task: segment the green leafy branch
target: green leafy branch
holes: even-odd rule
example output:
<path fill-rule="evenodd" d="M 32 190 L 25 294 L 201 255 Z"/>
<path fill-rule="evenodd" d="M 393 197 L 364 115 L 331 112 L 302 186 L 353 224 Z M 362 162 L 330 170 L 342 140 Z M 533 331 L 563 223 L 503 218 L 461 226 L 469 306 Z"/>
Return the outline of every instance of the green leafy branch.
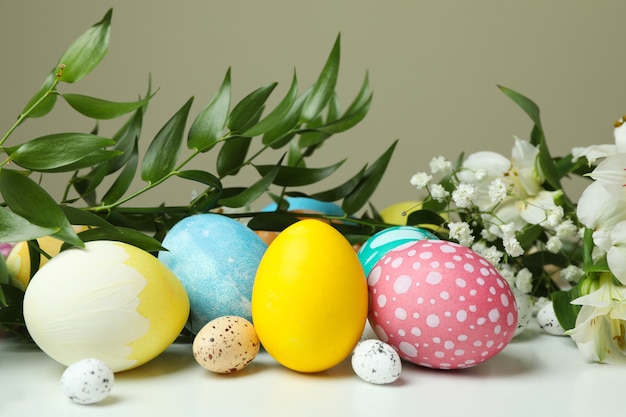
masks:
<path fill-rule="evenodd" d="M 139 154 L 139 142 L 148 105 L 155 97 L 150 80 L 145 96 L 133 101 L 121 102 L 61 91 L 62 84 L 79 82 L 102 61 L 108 51 L 112 13 L 110 9 L 102 19 L 77 38 L 63 54 L 35 95 L 30 99 L 14 123 L 0 139 L 0 196 L 0 242 L 30 241 L 32 273 L 37 269 L 40 253 L 35 239 L 51 235 L 64 241 L 66 246 L 83 247 L 86 241 L 100 239 L 125 241 L 149 251 L 161 251 L 160 241 L 174 223 L 191 214 L 217 210 L 239 217 L 249 217 L 251 227 L 279 230 L 286 226 L 285 218 L 295 219 L 287 210 L 286 196 L 307 196 L 299 188 L 323 181 L 339 170 L 345 160 L 321 167 L 309 166 L 308 159 L 332 137 L 357 125 L 368 114 L 372 99 L 367 72 L 359 91 L 346 109 L 341 109 L 336 91 L 340 59 L 340 35 L 336 40 L 318 77 L 311 87 L 301 92 L 295 70 L 287 93 L 270 109 L 267 103 L 278 83 L 273 82 L 256 89 L 237 102 L 232 103 L 230 67 L 216 93 L 188 125 L 194 97 L 189 98 L 165 123 L 151 141 L 143 155 Z M 367 164 L 343 184 L 309 195 L 318 200 L 340 202 L 344 212 L 352 221 L 332 223 L 352 239 L 363 240 L 385 225 L 365 211 L 360 220 L 356 214 L 367 206 L 391 159 L 397 140 L 373 163 Z M 10 143 L 13 134 L 27 119 L 45 117 L 61 98 L 80 115 L 98 121 L 127 118 L 111 137 L 100 136 L 97 131 L 53 133 L 14 144 Z M 196 197 L 178 206 L 132 207 L 129 203 L 174 177 L 202 186 Z M 70 178 L 58 202 L 40 184 L 42 178 L 60 173 L 69 174 Z M 260 176 L 252 183 L 234 187 L 224 187 L 224 178 L 236 176 L 245 167 L 253 167 Z M 275 200 L 280 208 L 274 213 L 251 212 L 249 207 L 265 193 Z M 214 171 L 187 168 L 188 163 L 212 151 L 218 152 Z M 15 298 L 4 282 L 0 282 L 0 314 L 7 313 L 8 300 Z M 275 164 L 258 164 L 260 155 L 275 152 Z M 73 229 L 77 224 L 90 227 L 79 234 Z M 137 176 L 144 182 L 134 189 Z"/>

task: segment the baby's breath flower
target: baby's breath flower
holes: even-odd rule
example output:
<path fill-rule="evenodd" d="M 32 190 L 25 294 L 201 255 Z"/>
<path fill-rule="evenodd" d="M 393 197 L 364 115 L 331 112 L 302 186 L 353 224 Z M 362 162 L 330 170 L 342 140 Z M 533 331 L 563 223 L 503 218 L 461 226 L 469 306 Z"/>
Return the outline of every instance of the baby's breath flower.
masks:
<path fill-rule="evenodd" d="M 561 239 L 570 239 L 576 237 L 578 230 L 575 224 L 570 219 L 566 219 L 559 224 L 555 229 L 556 235 Z"/>
<path fill-rule="evenodd" d="M 561 269 L 560 274 L 561 277 L 569 282 L 574 283 L 578 283 L 584 275 L 584 271 L 580 268 L 574 265 L 570 265 L 565 268 Z"/>
<path fill-rule="evenodd" d="M 499 227 L 498 228 L 501 234 L 502 239 L 504 240 L 508 239 L 515 238 L 515 227 L 514 223 L 507 223 L 505 224 L 499 225 Z"/>
<path fill-rule="evenodd" d="M 506 198 L 507 194 L 507 186 L 501 178 L 497 178 L 491 182 L 488 189 L 489 197 L 492 203 L 497 204 Z"/>
<path fill-rule="evenodd" d="M 446 175 L 451 172 L 453 167 L 452 163 L 442 156 L 438 156 L 433 158 L 430 162 L 430 169 L 433 174 L 439 174 Z"/>
<path fill-rule="evenodd" d="M 532 290 L 532 274 L 527 268 L 523 268 L 516 274 L 515 283 L 515 287 L 521 291 L 526 294 L 530 293 Z"/>
<path fill-rule="evenodd" d="M 547 218 L 546 221 L 548 227 L 555 229 L 560 224 L 562 219 L 564 215 L 564 209 L 560 206 L 555 206 L 546 211 Z"/>
<path fill-rule="evenodd" d="M 557 236 L 553 236 L 548 239 L 546 246 L 547 250 L 551 252 L 552 253 L 557 253 L 561 250 L 563 245 L 561 239 Z"/>
<path fill-rule="evenodd" d="M 471 207 L 473 199 L 476 197 L 477 191 L 475 186 L 471 184 L 465 183 L 460 183 L 457 187 L 452 193 L 452 198 L 455 204 L 460 208 L 467 208 Z"/>
<path fill-rule="evenodd" d="M 483 169 L 479 169 L 474 172 L 474 176 L 477 181 L 481 181 L 487 177 L 488 173 L 487 171 Z"/>
<path fill-rule="evenodd" d="M 432 180 L 432 176 L 424 172 L 418 172 L 411 177 L 410 182 L 410 183 L 418 189 L 422 189 L 427 186 L 430 181 Z"/>
<path fill-rule="evenodd" d="M 510 236 L 503 238 L 504 247 L 507 253 L 512 257 L 517 257 L 523 255 L 524 251 L 519 241 L 513 236 Z"/>
<path fill-rule="evenodd" d="M 482 238 L 486 240 L 487 241 L 491 242 L 497 239 L 498 236 L 491 231 L 492 228 L 483 228 L 480 233 Z"/>
<path fill-rule="evenodd" d="M 509 285 L 512 289 L 515 285 L 515 272 L 509 264 L 503 264 L 499 266 L 498 270 L 503 278 L 506 280 Z"/>
<path fill-rule="evenodd" d="M 430 185 L 429 186 L 429 191 L 433 199 L 437 200 L 438 201 L 442 201 L 446 199 L 450 194 L 442 185 L 438 184 L 432 184 Z"/>
<path fill-rule="evenodd" d="M 474 239 L 471 229 L 468 223 L 464 222 L 452 222 L 447 224 L 450 232 L 450 238 L 457 240 L 461 245 L 468 247 L 473 243 Z"/>
<path fill-rule="evenodd" d="M 477 253 L 482 256 L 493 265 L 498 265 L 503 257 L 503 253 L 494 246 L 487 246 L 482 240 L 473 244 L 471 248 L 473 250 Z"/>

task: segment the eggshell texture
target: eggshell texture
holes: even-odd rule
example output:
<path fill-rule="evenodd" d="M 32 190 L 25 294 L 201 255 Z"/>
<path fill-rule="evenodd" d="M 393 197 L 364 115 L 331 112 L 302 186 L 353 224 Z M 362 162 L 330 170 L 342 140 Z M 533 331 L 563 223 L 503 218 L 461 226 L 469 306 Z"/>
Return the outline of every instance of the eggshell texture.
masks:
<path fill-rule="evenodd" d="M 380 215 L 382 219 L 385 223 L 397 225 L 407 225 L 408 214 L 412 213 L 414 211 L 421 209 L 423 202 L 415 200 L 416 201 L 405 201 L 399 202 L 387 207 L 380 211 Z"/>
<path fill-rule="evenodd" d="M 159 252 L 158 258 L 177 275 L 183 284 L 189 296 L 191 305 L 191 331 L 195 334 L 208 322 L 218 317 L 230 315 L 239 316 L 251 320 L 250 298 L 257 267 L 267 247 L 261 238 L 246 226 L 224 215 L 209 213 L 187 217 L 176 224 L 165 237 L 162 244 L 168 251 Z"/>
<path fill-rule="evenodd" d="M 35 343 L 49 356 L 62 364 L 69 365 L 84 358 L 98 359 L 106 363 L 116 372 L 133 368 L 149 361 L 164 351 L 177 337 L 187 321 L 189 310 L 189 301 L 183 286 L 174 274 L 151 254 L 128 244 L 108 241 L 87 242 L 84 249 L 70 249 L 62 252 L 50 260 L 35 275 L 26 290 L 23 304 L 26 326 Z"/>
<path fill-rule="evenodd" d="M 354 350 L 351 360 L 351 364 L 354 371 L 360 378 L 367 382 L 375 384 L 386 384 L 394 382 L 401 376 L 402 366 L 401 360 L 396 350 L 388 344 L 379 340 L 371 339 L 360 342 Z"/>
<path fill-rule="evenodd" d="M 114 384 L 114 374 L 110 367 L 105 363 L 97 359 L 90 358 L 86 358 L 72 364 L 63 372 L 60 383 L 62 392 L 76 403 L 83 404 L 91 404 L 99 402 L 106 398 L 109 394 Z"/>
<path fill-rule="evenodd" d="M 370 273 L 375 264 L 390 250 L 405 244 L 410 244 L 416 241 L 426 239 L 437 239 L 437 237 L 425 229 L 409 226 L 393 226 L 378 232 L 369 238 L 360 248 L 358 252 L 358 256 L 364 270 L 366 277 Z"/>
<path fill-rule="evenodd" d="M 512 340 L 517 324 L 517 309 L 513 293 L 508 284 L 491 264 L 472 250 L 452 242 L 436 240 L 422 240 L 389 252 L 373 268 L 368 278 L 371 301 L 369 319 L 378 337 L 397 349 L 401 358 L 421 366 L 442 369 L 455 369 L 473 366 L 485 361 L 501 351 Z"/>
<path fill-rule="evenodd" d="M 9 274 L 10 283 L 19 288 L 24 290 L 28 284 L 31 276 L 30 265 L 30 258 L 28 242 L 24 241 L 15 244 L 7 257 L 6 261 Z M 52 236 L 45 236 L 37 239 L 40 249 L 52 257 L 59 253 L 63 243 L 63 241 Z M 78 233 L 88 229 L 87 226 L 78 225 L 71 227 Z M 40 269 L 48 260 L 48 257 L 41 255 L 39 265 Z"/>
<path fill-rule="evenodd" d="M 258 268 L 252 295 L 252 311 L 253 323 L 262 344 L 269 354 L 285 367 L 302 372 L 318 372 L 331 368 L 349 356 L 359 340 L 364 328 L 368 310 L 368 296 L 366 280 L 356 253 L 348 241 L 335 229 L 327 223 L 313 219 L 297 221 L 285 229 L 269 246 Z"/>
<path fill-rule="evenodd" d="M 252 323 L 242 317 L 230 316 L 223 316 L 215 319 L 206 324 L 195 337 L 193 344 L 193 355 L 197 362 L 207 370 L 218 373 L 232 373 L 240 370 L 247 366 L 258 354 L 260 347 L 260 342 Z"/>
<path fill-rule="evenodd" d="M 556 314 L 554 310 L 553 303 L 550 301 L 543 306 L 537 313 L 536 319 L 541 329 L 542 329 L 547 333 L 553 335 L 560 336 L 564 335 L 564 330 L 558 321 Z"/>

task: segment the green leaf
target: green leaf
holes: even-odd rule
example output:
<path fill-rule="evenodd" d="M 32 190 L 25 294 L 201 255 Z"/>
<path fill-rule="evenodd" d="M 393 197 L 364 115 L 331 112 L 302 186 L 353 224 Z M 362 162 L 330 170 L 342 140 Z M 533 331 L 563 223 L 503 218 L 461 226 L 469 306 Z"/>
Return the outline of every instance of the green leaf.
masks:
<path fill-rule="evenodd" d="M 331 98 L 333 96 L 338 76 L 340 56 L 340 33 L 336 39 L 335 43 L 323 69 L 314 85 L 304 105 L 301 116 L 301 121 L 306 122 L 314 119 L 320 114 Z"/>
<path fill-rule="evenodd" d="M 363 105 L 352 112 L 346 114 L 333 122 L 317 128 L 318 131 L 331 134 L 339 133 L 348 130 L 356 125 L 363 120 L 368 113 L 370 108 L 373 96 L 371 93 Z"/>
<path fill-rule="evenodd" d="M 188 170 L 184 171 L 180 171 L 176 173 L 178 177 L 194 181 L 199 182 L 208 186 L 215 189 L 221 189 L 222 185 L 219 179 L 214 175 L 208 172 L 199 170 Z"/>
<path fill-rule="evenodd" d="M 170 173 L 174 169 L 180 150 L 187 118 L 193 99 L 191 97 L 161 129 L 150 144 L 144 156 L 141 169 L 141 178 L 145 181 L 152 183 L 160 180 Z"/>
<path fill-rule="evenodd" d="M 265 103 L 278 83 L 275 82 L 266 86 L 259 88 L 246 96 L 234 107 L 229 116 L 227 123 L 227 125 L 231 132 L 238 132 L 243 131 L 253 126 L 257 121 Z"/>
<path fill-rule="evenodd" d="M 253 217 L 246 225 L 253 230 L 276 231 L 281 231 L 295 222 L 300 221 L 296 213 L 282 212 L 268 212 L 266 213 L 261 213 Z"/>
<path fill-rule="evenodd" d="M 231 83 L 231 70 L 229 68 L 223 81 L 218 91 L 195 119 L 190 129 L 187 140 L 187 145 L 189 149 L 194 149 L 198 151 L 205 152 L 213 148 L 218 141 L 222 136 L 227 121 L 230 105 Z"/>
<path fill-rule="evenodd" d="M 79 161 L 94 152 L 103 148 L 114 144 L 113 140 L 85 133 L 64 133 L 60 134 L 55 134 L 39 137 L 22 144 L 5 149 L 15 163 L 27 169 L 37 171 L 43 171 L 62 168 Z"/>
<path fill-rule="evenodd" d="M 46 169 L 37 170 L 43 172 L 69 172 L 92 167 L 99 164 L 121 155 L 121 151 L 109 150 L 96 150 L 77 161 L 57 168 Z"/>
<path fill-rule="evenodd" d="M 573 287 L 570 291 L 556 291 L 551 294 L 555 314 L 560 325 L 566 331 L 574 328 L 576 323 L 576 319 L 582 306 L 571 304 L 571 301 L 579 297 L 578 287 Z"/>
<path fill-rule="evenodd" d="M 515 91 L 503 86 L 499 85 L 498 86 L 499 89 L 512 100 L 520 107 L 524 110 L 534 123 L 537 127 L 541 128 L 540 110 L 537 104 L 527 97 Z"/>
<path fill-rule="evenodd" d="M 107 53 L 109 43 L 112 9 L 109 9 L 101 21 L 92 26 L 71 44 L 61 57 L 59 61 L 59 65 L 65 65 L 59 80 L 69 83 L 77 82 L 93 70 L 101 61 Z"/>
<path fill-rule="evenodd" d="M 263 135 L 262 142 L 264 145 L 268 145 L 274 149 L 278 149 L 286 145 L 294 135 L 293 129 L 298 126 L 301 112 L 305 101 L 308 96 L 308 92 L 305 92 L 304 94 L 297 98 L 295 102 L 290 109 L 288 113 L 284 116 L 283 120 L 270 129 Z"/>
<path fill-rule="evenodd" d="M 142 107 L 150 101 L 154 94 L 141 100 L 130 102 L 114 102 L 78 94 L 61 94 L 68 104 L 78 112 L 87 117 L 100 120 L 107 120 L 117 118 L 129 113 Z"/>
<path fill-rule="evenodd" d="M 110 174 L 120 169 L 125 166 L 130 158 L 132 157 L 142 130 L 144 108 L 139 108 L 134 114 L 116 133 L 112 138 L 116 142 L 112 149 L 123 152 L 120 156 L 112 159 L 108 161 L 108 169 L 107 174 Z"/>
<path fill-rule="evenodd" d="M 264 134 L 276 126 L 282 123 L 282 122 L 287 116 L 297 100 L 298 86 L 295 70 L 294 72 L 291 85 L 286 95 L 276 107 L 266 116 L 243 133 L 242 136 L 253 137 Z"/>
<path fill-rule="evenodd" d="M 95 214 L 88 211 L 69 206 L 60 206 L 62 210 L 65 214 L 67 218 L 72 225 L 78 225 L 91 226 L 109 230 L 116 231 L 117 229 L 110 223 L 101 217 Z"/>
<path fill-rule="evenodd" d="M 398 141 L 396 139 L 391 146 L 370 166 L 369 166 L 360 182 L 350 194 L 346 196 L 342 204 L 343 210 L 349 215 L 354 213 L 364 206 L 373 194 L 381 179 L 387 167 Z"/>
<path fill-rule="evenodd" d="M 11 326 L 18 325 L 25 326 L 22 307 L 23 305 L 24 292 L 13 285 L 0 284 L 0 296 L 2 303 L 0 306 L 0 323 Z"/>
<path fill-rule="evenodd" d="M 9 282 L 9 273 L 8 268 L 6 264 L 4 256 L 0 256 L 0 284 L 8 284 Z M 0 300 L 1 303 L 4 300 Z"/>
<path fill-rule="evenodd" d="M 16 242 L 29 240 L 53 234 L 61 230 L 57 227 L 44 227 L 33 224 L 21 216 L 16 214 L 6 207 L 0 207 L 0 242 Z"/>
<path fill-rule="evenodd" d="M 343 198 L 352 192 L 356 186 L 361 180 L 364 175 L 366 170 L 366 165 L 354 176 L 344 183 L 332 189 L 325 191 L 316 193 L 311 195 L 310 197 L 316 200 L 330 202 L 339 200 Z"/>
<path fill-rule="evenodd" d="M 543 228 L 538 225 L 529 225 L 522 230 L 516 233 L 516 237 L 522 247 L 526 250 L 532 247 L 543 232 Z"/>
<path fill-rule="evenodd" d="M 0 192 L 9 208 L 16 214 L 24 218 L 28 221 L 40 227 L 59 230 L 54 235 L 64 241 L 76 246 L 83 247 L 83 243 L 78 237 L 72 228 L 64 213 L 51 196 L 40 186 L 29 178 L 13 170 L 2 168 L 0 171 Z"/>
<path fill-rule="evenodd" d="M 50 73 L 38 91 L 29 101 L 25 106 L 22 113 L 28 113 L 27 116 L 33 118 L 43 117 L 51 111 L 56 103 L 57 95 L 53 93 L 49 95 L 35 107 L 31 109 L 36 103 L 46 95 L 55 82 L 56 78 L 55 70 L 50 72 Z"/>
<path fill-rule="evenodd" d="M 229 175 L 235 175 L 238 173 L 244 162 L 251 143 L 251 138 L 247 137 L 240 137 L 231 137 L 224 142 L 217 157 L 216 166 L 218 174 L 222 177 Z"/>
<path fill-rule="evenodd" d="M 280 161 L 265 175 L 259 180 L 249 187 L 245 188 L 239 193 L 235 195 L 220 199 L 219 203 L 224 206 L 229 207 L 243 207 L 252 203 L 264 193 L 267 191 L 278 173 L 281 166 L 282 161 L 284 157 L 281 157 Z"/>
<path fill-rule="evenodd" d="M 81 238 L 84 242 L 99 240 L 110 240 L 122 242 L 135 246 L 149 252 L 155 252 L 167 250 L 168 249 L 163 248 L 159 241 L 139 231 L 133 229 L 117 226 L 119 227 L 113 229 L 109 228 L 95 228 L 84 231 L 79 234 Z"/>
<path fill-rule="evenodd" d="M 280 186 L 289 187 L 295 187 L 313 184 L 326 178 L 335 172 L 345 161 L 345 159 L 335 164 L 327 167 L 319 168 L 308 168 L 284 166 L 280 166 L 278 173 L 274 179 L 273 183 Z M 262 176 L 267 175 L 275 167 L 272 165 L 256 165 L 255 167 Z"/>
<path fill-rule="evenodd" d="M 123 169 L 105 194 L 102 198 L 102 203 L 105 205 L 109 205 L 114 203 L 124 196 L 130 187 L 134 179 L 138 164 L 138 149 L 137 140 L 135 137 L 135 144 Z"/>
<path fill-rule="evenodd" d="M 86 175 L 72 178 L 71 182 L 74 188 L 85 201 L 90 205 L 96 205 L 95 192 L 98 186 L 102 183 L 106 176 L 107 170 L 107 166 L 104 164 L 98 164 Z"/>
<path fill-rule="evenodd" d="M 407 225 L 417 226 L 426 225 L 435 225 L 439 226 L 447 223 L 447 220 L 442 217 L 441 215 L 436 212 L 429 210 L 424 209 L 420 209 L 409 213 L 407 219 Z"/>

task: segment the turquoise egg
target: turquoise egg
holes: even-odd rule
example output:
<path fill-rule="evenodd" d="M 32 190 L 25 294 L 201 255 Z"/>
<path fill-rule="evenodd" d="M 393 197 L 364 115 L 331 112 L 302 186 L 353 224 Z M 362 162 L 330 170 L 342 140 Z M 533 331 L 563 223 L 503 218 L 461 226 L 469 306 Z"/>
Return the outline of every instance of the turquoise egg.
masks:
<path fill-rule="evenodd" d="M 306 197 L 285 197 L 285 199 L 289 204 L 288 211 L 298 210 L 313 211 L 328 215 L 337 216 L 342 216 L 346 214 L 338 204 L 331 202 L 325 202 Z M 271 203 L 262 209 L 263 212 L 275 211 L 277 207 L 277 203 Z"/>
<path fill-rule="evenodd" d="M 180 221 L 167 233 L 161 245 L 168 250 L 159 252 L 158 257 L 180 280 L 188 293 L 190 304 L 191 331 L 195 334 L 207 323 L 215 318 L 227 315 L 241 316 L 251 321 L 251 294 L 257 268 L 267 247 L 264 241 L 253 231 L 244 225 L 224 215 L 209 213 L 190 216 Z"/>
<path fill-rule="evenodd" d="M 365 273 L 366 278 L 374 266 L 387 252 L 402 245 L 425 239 L 438 239 L 434 234 L 424 229 L 411 226 L 394 226 L 383 230 L 373 235 L 362 245 L 357 254 Z"/>

